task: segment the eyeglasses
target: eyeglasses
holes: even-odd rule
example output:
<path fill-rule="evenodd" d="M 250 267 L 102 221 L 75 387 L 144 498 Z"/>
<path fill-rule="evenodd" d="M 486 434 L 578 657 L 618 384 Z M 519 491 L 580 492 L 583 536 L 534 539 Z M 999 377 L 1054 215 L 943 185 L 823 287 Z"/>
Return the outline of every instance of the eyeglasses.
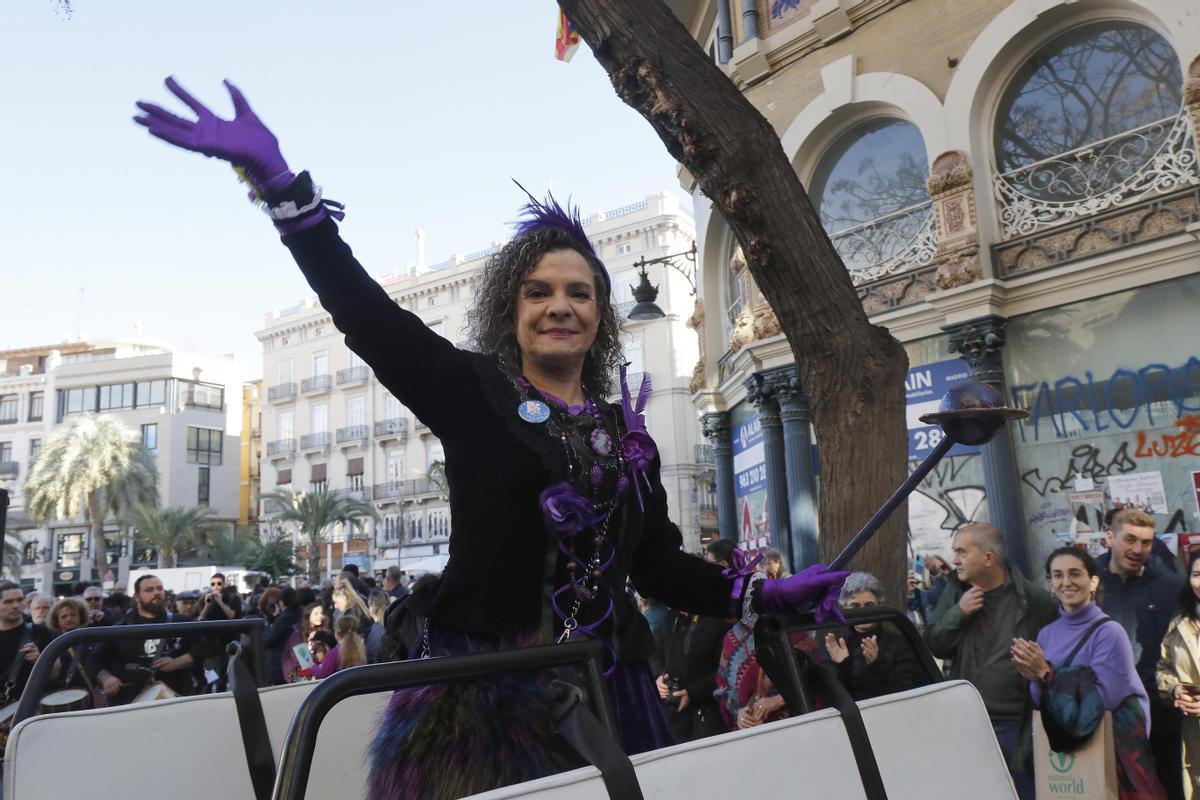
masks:
<path fill-rule="evenodd" d="M 223 588 L 224 584 L 223 583 L 218 581 L 219 582 L 214 582 L 210 583 L 210 587 L 215 588 Z"/>
<path fill-rule="evenodd" d="M 102 598 L 98 597 L 89 597 L 84 600 L 88 603 L 93 603 L 98 604 L 102 602 Z"/>

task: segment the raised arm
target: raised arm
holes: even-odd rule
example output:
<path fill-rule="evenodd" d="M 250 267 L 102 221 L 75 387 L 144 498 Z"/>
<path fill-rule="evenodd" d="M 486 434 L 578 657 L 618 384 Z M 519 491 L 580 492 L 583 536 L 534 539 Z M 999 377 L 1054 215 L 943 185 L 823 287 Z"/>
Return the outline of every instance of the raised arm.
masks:
<path fill-rule="evenodd" d="M 240 90 L 226 79 L 234 111 L 233 120 L 221 119 L 169 77 L 166 87 L 195 114 L 196 120 L 182 118 L 155 104 L 141 101 L 136 104 L 141 113 L 133 119 L 153 136 L 176 146 L 230 163 L 252 188 L 251 197 L 262 205 L 339 330 L 346 334 L 348 346 L 362 357 L 383 384 L 439 436 L 448 435 L 461 417 L 459 406 L 465 381 L 470 380 L 469 356 L 426 327 L 418 317 L 400 308 L 366 272 L 338 235 L 334 219 L 341 219 L 340 205 L 324 199 L 307 173 L 293 174 L 282 155 L 277 138 L 256 115 Z"/>

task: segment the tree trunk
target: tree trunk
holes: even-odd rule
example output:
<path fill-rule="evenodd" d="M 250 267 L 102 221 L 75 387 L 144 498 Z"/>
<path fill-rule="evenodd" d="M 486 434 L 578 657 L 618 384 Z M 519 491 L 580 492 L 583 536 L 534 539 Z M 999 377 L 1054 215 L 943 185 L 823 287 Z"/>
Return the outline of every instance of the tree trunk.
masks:
<path fill-rule="evenodd" d="M 827 236 L 770 124 L 724 75 L 661 0 L 560 0 L 560 5 L 608 73 L 618 96 L 648 120 L 670 152 L 695 178 L 737 236 L 751 272 L 778 319 L 795 357 L 797 374 L 809 398 L 820 454 L 819 510 L 822 560 L 832 559 L 906 476 L 906 443 L 903 384 L 907 369 L 907 354 L 887 330 L 869 323 L 847 272 Z M 902 507 L 852 565 L 876 573 L 898 605 L 904 596 L 906 509 Z"/>
<path fill-rule="evenodd" d="M 100 570 L 100 553 L 103 553 L 103 563 L 107 570 L 107 547 L 103 532 L 104 514 L 100 506 L 98 497 L 93 495 L 88 498 L 87 505 L 87 515 L 90 528 L 90 549 L 92 556 L 92 570 L 98 580 L 105 574 Z M 83 575 L 82 562 L 81 563 L 80 580 L 92 581 L 92 574 Z"/>
<path fill-rule="evenodd" d="M 320 584 L 320 551 L 321 545 L 319 532 L 314 535 L 307 535 L 307 550 L 306 557 L 309 580 L 311 586 L 315 587 Z"/>

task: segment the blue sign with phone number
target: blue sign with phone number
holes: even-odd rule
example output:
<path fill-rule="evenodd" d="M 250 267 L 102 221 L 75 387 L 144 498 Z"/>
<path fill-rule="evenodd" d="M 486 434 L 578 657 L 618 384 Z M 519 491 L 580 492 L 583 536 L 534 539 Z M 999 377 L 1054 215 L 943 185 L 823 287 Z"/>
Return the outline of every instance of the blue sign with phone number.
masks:
<path fill-rule="evenodd" d="M 957 358 L 910 368 L 906 381 L 906 413 L 908 433 L 908 459 L 913 460 L 922 460 L 939 444 L 943 436 L 941 428 L 935 425 L 926 425 L 919 420 L 920 416 L 937 411 L 942 397 L 951 386 L 969 379 L 969 370 L 966 364 Z M 957 444 L 948 452 L 950 456 L 967 455 L 979 452 L 979 448 Z"/>

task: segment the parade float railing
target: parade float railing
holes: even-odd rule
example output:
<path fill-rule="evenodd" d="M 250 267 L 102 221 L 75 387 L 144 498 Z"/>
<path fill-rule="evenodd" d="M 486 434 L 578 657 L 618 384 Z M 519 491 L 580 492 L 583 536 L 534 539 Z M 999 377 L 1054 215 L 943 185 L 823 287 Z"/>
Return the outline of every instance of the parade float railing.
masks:
<path fill-rule="evenodd" d="M 50 681 L 53 667 L 67 650 L 75 645 L 165 638 L 236 637 L 248 634 L 250 651 L 249 668 L 258 684 L 262 682 L 262 652 L 261 640 L 264 623 L 260 617 L 231 620 L 199 621 L 104 626 L 79 628 L 61 635 L 49 642 L 39 655 L 30 674 L 12 722 L 13 727 L 36 713 L 39 701 L 45 693 Z"/>
<path fill-rule="evenodd" d="M 321 681 L 303 700 L 297 710 L 284 742 L 276 776 L 273 800 L 301 800 L 305 798 L 320 725 L 333 707 L 342 701 L 355 696 L 410 687 L 464 682 L 506 673 L 576 666 L 580 667 L 592 712 L 610 739 L 617 739 L 617 729 L 607 696 L 602 666 L 606 651 L 601 642 L 591 639 L 479 654 L 420 659 L 367 665 L 340 671 Z M 626 758 L 624 766 L 632 777 L 632 768 Z M 604 773 L 605 765 L 596 764 Z M 630 795 L 611 795 L 624 798 Z"/>

